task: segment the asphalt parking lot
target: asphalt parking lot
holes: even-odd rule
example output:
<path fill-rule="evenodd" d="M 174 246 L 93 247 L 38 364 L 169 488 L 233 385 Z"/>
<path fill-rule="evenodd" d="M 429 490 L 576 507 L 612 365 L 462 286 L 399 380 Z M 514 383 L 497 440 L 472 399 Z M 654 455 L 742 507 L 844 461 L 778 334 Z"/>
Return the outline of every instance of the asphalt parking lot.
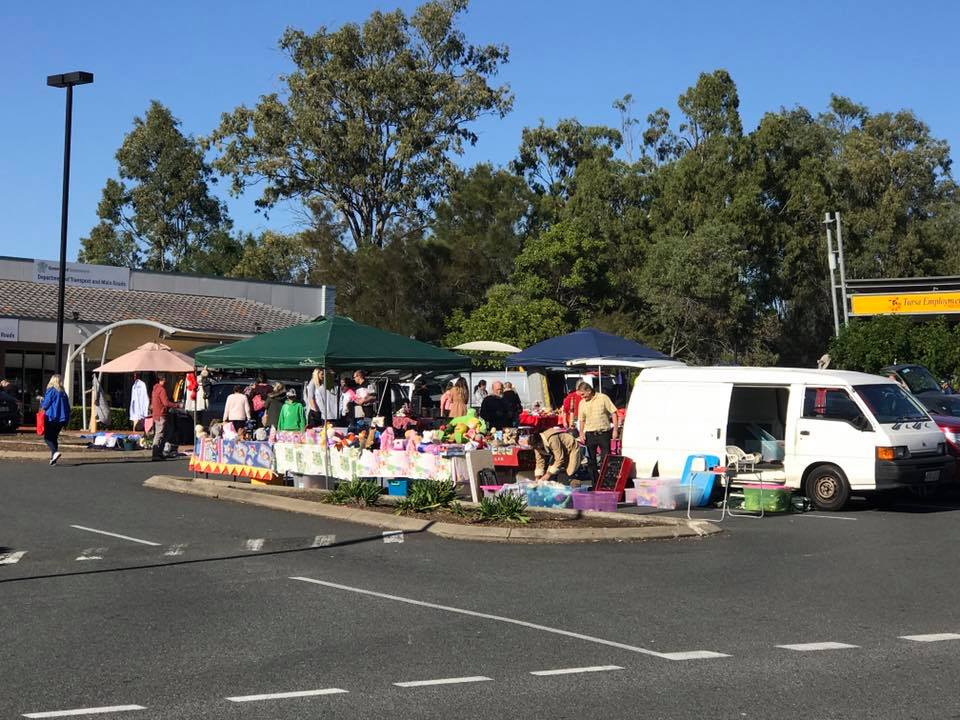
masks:
<path fill-rule="evenodd" d="M 0 470 L 0 552 L 17 560 L 0 565 L 0 596 L 7 618 L 0 630 L 3 716 L 57 717 L 74 710 L 143 718 L 300 717 L 630 717 L 878 717 L 943 718 L 960 714 L 954 671 L 960 659 L 960 616 L 957 585 L 960 503 L 955 495 L 930 500 L 904 496 L 889 504 L 856 500 L 845 512 L 726 519 L 723 534 L 701 539 L 585 545 L 494 545 L 449 541 L 425 534 L 385 537 L 382 532 L 308 516 L 144 489 L 141 482 L 159 468 L 168 473 L 183 463 L 64 467 L 5 463 Z"/>

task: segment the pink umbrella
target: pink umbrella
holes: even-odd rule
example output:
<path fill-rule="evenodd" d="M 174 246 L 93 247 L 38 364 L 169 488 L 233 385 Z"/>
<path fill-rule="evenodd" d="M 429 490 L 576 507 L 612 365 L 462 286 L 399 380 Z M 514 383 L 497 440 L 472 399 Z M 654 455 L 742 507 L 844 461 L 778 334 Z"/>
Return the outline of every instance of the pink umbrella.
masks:
<path fill-rule="evenodd" d="M 93 370 L 99 373 L 127 373 L 149 371 L 160 372 L 183 373 L 194 372 L 195 367 L 193 359 L 161 343 L 149 342 Z"/>

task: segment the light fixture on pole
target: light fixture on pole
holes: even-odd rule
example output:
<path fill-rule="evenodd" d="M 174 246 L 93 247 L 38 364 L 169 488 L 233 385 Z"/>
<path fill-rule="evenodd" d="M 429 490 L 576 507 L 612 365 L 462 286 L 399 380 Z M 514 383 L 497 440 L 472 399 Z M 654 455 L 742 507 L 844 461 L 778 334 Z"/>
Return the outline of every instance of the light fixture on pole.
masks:
<path fill-rule="evenodd" d="M 61 232 L 59 266 L 58 305 L 56 347 L 56 372 L 63 375 L 63 340 L 67 235 L 71 137 L 73 90 L 74 85 L 91 84 L 95 78 L 92 73 L 81 71 L 47 76 L 47 86 L 66 89 L 65 131 L 61 221 Z"/>

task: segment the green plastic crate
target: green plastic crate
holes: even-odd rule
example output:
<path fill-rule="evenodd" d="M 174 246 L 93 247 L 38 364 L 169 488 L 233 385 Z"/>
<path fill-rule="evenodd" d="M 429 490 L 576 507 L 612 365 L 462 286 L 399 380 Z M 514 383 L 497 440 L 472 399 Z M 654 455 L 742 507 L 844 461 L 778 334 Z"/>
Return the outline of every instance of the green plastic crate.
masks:
<path fill-rule="evenodd" d="M 785 488 L 772 487 L 764 485 L 761 493 L 761 487 L 743 487 L 744 498 L 742 510 L 757 512 L 762 511 L 768 513 L 788 512 L 790 508 L 790 499 L 792 491 Z"/>

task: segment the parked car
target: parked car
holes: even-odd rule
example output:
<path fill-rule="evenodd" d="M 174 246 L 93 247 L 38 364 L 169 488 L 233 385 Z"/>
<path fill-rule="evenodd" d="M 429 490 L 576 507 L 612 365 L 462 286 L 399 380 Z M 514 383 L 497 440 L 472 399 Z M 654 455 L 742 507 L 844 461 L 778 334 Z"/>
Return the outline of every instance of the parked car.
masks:
<path fill-rule="evenodd" d="M 623 429 L 623 454 L 635 461 L 637 477 L 680 477 L 688 454 L 710 454 L 722 459 L 743 424 L 754 424 L 783 446 L 783 455 L 762 466 L 761 479 L 803 491 L 819 510 L 838 510 L 846 504 L 851 492 L 868 492 L 908 486 L 933 486 L 953 480 L 956 459 L 948 455 L 944 435 L 916 399 L 891 379 L 857 372 L 746 367 L 676 368 L 645 369 L 634 385 Z"/>
<path fill-rule="evenodd" d="M 15 431 L 20 425 L 22 421 L 22 414 L 19 402 L 10 394 L 0 391 L 0 430 L 11 431 Z"/>
<path fill-rule="evenodd" d="M 939 382 L 927 368 L 921 365 L 911 364 L 899 364 L 885 367 L 881 369 L 880 374 L 886 376 L 895 375 L 906 388 L 915 396 L 919 398 L 927 396 L 942 396 L 943 392 Z"/>
<path fill-rule="evenodd" d="M 960 472 L 960 395 L 944 395 L 938 396 L 931 395 L 919 398 L 921 402 L 930 413 L 932 418 L 944 434 L 949 452 L 958 459 L 958 472 Z"/>

